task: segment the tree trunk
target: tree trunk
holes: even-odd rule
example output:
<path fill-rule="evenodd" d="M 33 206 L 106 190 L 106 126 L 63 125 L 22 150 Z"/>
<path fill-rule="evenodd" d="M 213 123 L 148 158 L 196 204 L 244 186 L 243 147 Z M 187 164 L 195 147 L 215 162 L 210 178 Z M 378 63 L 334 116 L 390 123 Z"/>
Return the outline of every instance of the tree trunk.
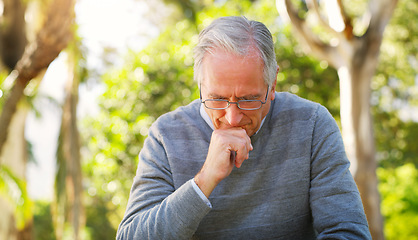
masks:
<path fill-rule="evenodd" d="M 6 201 L 1 195 L 0 197 L 0 209 L 1 213 L 0 222 L 0 239 L 15 240 L 17 240 L 17 231 L 14 213 L 14 210 L 10 203 L 11 202 Z"/>
<path fill-rule="evenodd" d="M 80 232 L 84 225 L 84 211 L 82 201 L 82 178 L 81 167 L 80 144 L 80 138 L 77 126 L 77 114 L 78 92 L 79 83 L 78 78 L 75 74 L 76 70 L 75 60 L 70 53 L 68 64 L 69 67 L 68 77 L 65 89 L 66 98 L 63 107 L 62 119 L 57 156 L 57 162 L 58 170 L 56 180 L 56 187 L 55 212 L 54 216 L 56 229 L 56 236 L 58 240 L 63 239 L 64 227 L 68 224 L 71 228 L 71 238 L 77 240 L 81 238 Z"/>
<path fill-rule="evenodd" d="M 338 71 L 340 82 L 341 122 L 344 142 L 346 147 L 346 151 L 351 163 L 351 170 L 360 192 L 371 234 L 375 240 L 384 239 L 383 230 L 383 219 L 380 210 L 380 196 L 377 187 L 378 181 L 376 173 L 376 167 L 373 126 L 370 111 L 370 85 L 371 79 L 370 74 L 364 73 L 365 69 L 355 68 L 341 67 Z"/>
<path fill-rule="evenodd" d="M 383 218 L 380 211 L 380 195 L 377 187 L 378 183 L 376 172 L 377 165 L 375 156 L 376 154 L 372 116 L 370 111 L 371 107 L 370 101 L 371 93 L 371 89 L 370 84 L 377 68 L 384 27 L 377 25 L 373 28 L 369 28 L 367 32 L 361 37 L 351 39 L 352 55 L 349 62 L 338 68 L 338 72 L 340 84 L 340 109 L 343 137 L 347 154 L 352 164 L 351 170 L 360 192 L 371 234 L 374 240 L 384 239 L 383 226 Z"/>
<path fill-rule="evenodd" d="M 34 34 L 36 38 L 27 45 L 22 47 L 26 41 L 24 22 L 25 4 L 28 1 L 14 0 L 3 0 L 4 10 L 2 18 L 0 20 L 0 56 L 2 61 L 0 68 L 6 67 L 15 69 L 9 75 L 7 80 L 11 80 L 12 86 L 10 91 L 5 91 L 4 97 L 5 101 L 0 116 L 0 169 L 3 163 L 10 170 L 12 174 L 18 176 L 16 177 L 23 181 L 26 169 L 26 142 L 23 135 L 27 109 L 22 109 L 17 105 L 24 95 L 24 90 L 30 81 L 44 71 L 66 46 L 68 42 L 72 37 L 72 27 L 74 16 L 74 0 L 54 0 L 48 1 L 45 21 L 42 22 L 42 28 Z M 32 237 L 31 230 L 32 222 L 26 222 L 20 231 L 17 230 L 15 222 L 17 220 L 15 215 L 14 206 L 3 205 L 4 199 L 0 199 L 2 203 L 0 206 L 1 223 L 0 230 L 0 239 L 27 239 Z M 24 117 L 20 112 L 25 111 Z M 16 120 L 19 124 L 15 124 Z"/>
<path fill-rule="evenodd" d="M 27 107 L 23 106 L 16 112 L 11 120 L 11 123 L 9 129 L 10 133 L 5 143 L 5 149 L 0 156 L 2 162 L 15 176 L 21 180 L 25 180 L 27 159 L 26 142 L 24 135 L 24 130 L 26 118 L 28 111 Z M 32 231 L 31 226 L 32 219 L 25 219 L 25 225 L 23 229 L 17 229 L 17 220 L 15 214 L 16 204 L 13 204 L 8 201 L 2 196 L 0 196 L 0 211 L 1 215 L 0 219 L 0 239 L 17 239 L 15 240 L 31 239 L 27 237 L 31 235 Z M 21 189 L 12 189 L 18 192 L 23 190 Z M 17 188 L 17 186 L 8 186 L 13 188 Z"/>
<path fill-rule="evenodd" d="M 3 0 L 3 13 L 0 19 L 0 57 L 2 65 L 6 67 L 8 71 L 14 68 L 19 59 L 21 58 L 25 48 L 27 41 L 25 28 L 26 24 L 25 21 L 26 1 L 18 0 Z M 0 67 L 1 70 L 1 64 Z"/>

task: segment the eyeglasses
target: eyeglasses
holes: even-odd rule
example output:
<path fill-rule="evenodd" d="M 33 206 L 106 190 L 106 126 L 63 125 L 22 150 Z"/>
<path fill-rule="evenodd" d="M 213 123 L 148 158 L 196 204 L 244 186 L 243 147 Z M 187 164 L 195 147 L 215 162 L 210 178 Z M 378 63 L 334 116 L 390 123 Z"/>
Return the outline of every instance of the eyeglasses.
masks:
<path fill-rule="evenodd" d="M 260 100 L 240 100 L 236 102 L 231 102 L 227 100 L 221 99 L 208 99 L 204 101 L 202 101 L 202 97 L 200 92 L 200 97 L 201 103 L 203 103 L 206 108 L 216 110 L 220 110 L 227 109 L 230 105 L 231 104 L 236 104 L 239 109 L 244 110 L 257 110 L 261 108 L 263 104 L 265 104 L 267 101 L 269 86 L 268 86 L 266 95 L 265 100 L 264 102 Z"/>

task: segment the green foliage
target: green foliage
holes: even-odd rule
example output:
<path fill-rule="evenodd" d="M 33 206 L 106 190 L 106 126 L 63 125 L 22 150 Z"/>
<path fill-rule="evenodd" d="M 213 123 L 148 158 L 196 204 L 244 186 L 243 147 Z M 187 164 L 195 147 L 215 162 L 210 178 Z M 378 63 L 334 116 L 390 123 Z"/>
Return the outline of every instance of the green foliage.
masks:
<path fill-rule="evenodd" d="M 416 24 L 418 21 L 418 2 L 416 1 L 400 0 L 390 23 L 385 29 L 384 38 L 381 49 L 380 62 L 377 77 L 385 76 L 384 77 L 386 81 L 381 82 L 381 79 L 377 79 L 380 83 L 380 85 L 387 85 L 393 89 L 395 96 L 403 98 L 412 97 L 415 95 L 415 104 L 418 104 L 418 100 L 417 96 L 418 92 L 416 88 L 412 92 L 407 90 L 411 85 L 414 85 L 416 76 L 418 75 L 418 25 Z M 379 86 L 379 82 L 374 84 L 378 84 L 375 88 Z M 406 95 L 402 96 L 403 91 Z M 400 80 L 398 83 L 395 79 Z"/>
<path fill-rule="evenodd" d="M 405 163 L 413 163 L 418 167 L 418 148 L 416 142 L 418 131 L 417 114 L 414 119 L 413 115 L 418 109 L 418 25 L 415 23 L 418 22 L 418 1 L 401 0 L 398 4 L 390 23 L 386 29 L 381 49 L 380 62 L 375 76 L 372 81 L 371 87 L 373 91 L 371 100 L 374 106 L 372 109 L 375 124 L 376 146 L 378 153 L 379 165 L 385 168 L 400 166 Z"/>
<path fill-rule="evenodd" d="M 51 205 L 49 202 L 41 201 L 38 201 L 34 202 L 34 231 L 33 229 L 34 240 L 54 240 L 56 239 L 53 228 L 51 209 Z"/>
<path fill-rule="evenodd" d="M 114 239 L 116 234 L 116 230 L 107 219 L 112 218 L 112 213 L 108 210 L 107 206 L 109 201 L 108 199 L 100 198 L 95 197 L 90 205 L 86 210 L 86 227 L 82 231 L 82 239 Z M 33 236 L 34 240 L 55 240 L 54 228 L 52 220 L 51 206 L 51 202 L 41 201 L 35 201 L 34 204 L 33 219 L 34 217 L 34 225 Z M 72 235 L 70 234 L 67 238 Z"/>
<path fill-rule="evenodd" d="M 86 219 L 86 227 L 88 232 L 92 239 L 113 239 L 116 235 L 116 228 L 107 220 L 113 218 L 112 215 L 116 210 L 110 211 L 107 205 L 109 201 L 108 200 L 96 197 L 93 201 L 92 207 L 87 208 L 86 211 L 87 218 Z"/>
<path fill-rule="evenodd" d="M 382 214 L 385 219 L 385 230 L 386 239 L 390 240 L 393 239 L 418 239 L 418 188 L 416 187 L 418 184 L 418 169 L 412 164 L 407 164 L 394 169 L 389 169 L 379 168 L 377 172 L 380 182 L 379 188 L 382 198 L 382 206 L 381 204 Z"/>
<path fill-rule="evenodd" d="M 26 188 L 26 182 L 15 175 L 7 166 L 1 165 L 0 168 L 0 196 L 7 200 L 14 209 L 15 213 L 17 228 L 22 230 L 25 226 L 25 223 L 31 219 L 32 215 L 32 203 L 27 193 Z"/>
<path fill-rule="evenodd" d="M 6 94 L 10 89 L 9 90 L 10 86 L 11 88 L 10 83 L 4 83 L 7 78 L 8 74 L 4 69 L 0 69 L 0 110 L 4 109 L 3 108 L 3 106 L 6 96 Z M 8 85 L 7 87 L 6 84 Z"/>
<path fill-rule="evenodd" d="M 377 158 L 381 167 L 386 168 L 394 168 L 398 166 L 401 166 L 406 163 L 412 163 L 418 166 L 418 145 L 415 143 L 418 135 L 418 123 L 413 121 L 403 121 L 398 118 L 394 112 L 381 112 L 383 111 L 375 113 L 375 118 L 379 120 L 375 124 L 375 135 L 377 143 L 376 147 L 377 149 Z"/>

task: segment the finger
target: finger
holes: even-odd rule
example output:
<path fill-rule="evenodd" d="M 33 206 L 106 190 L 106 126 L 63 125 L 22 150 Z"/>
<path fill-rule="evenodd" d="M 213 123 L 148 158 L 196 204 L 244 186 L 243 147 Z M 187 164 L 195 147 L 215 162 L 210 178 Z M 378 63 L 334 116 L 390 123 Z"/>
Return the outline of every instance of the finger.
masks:
<path fill-rule="evenodd" d="M 230 151 L 230 158 L 231 162 L 235 163 L 236 157 L 237 152 L 235 151 Z"/>
<path fill-rule="evenodd" d="M 248 145 L 241 139 L 238 140 L 242 142 L 241 143 L 237 142 L 234 146 L 230 148 L 231 150 L 229 151 L 233 151 L 236 152 L 235 157 L 235 161 L 234 163 L 237 168 L 239 168 L 245 160 L 249 158 L 249 154 L 250 148 L 248 148 Z"/>
<path fill-rule="evenodd" d="M 218 148 L 219 150 L 227 145 L 227 149 L 223 150 L 225 154 L 216 154 L 215 156 L 221 157 L 221 159 L 224 159 L 237 166 L 241 166 L 242 162 L 249 158 L 249 153 L 253 148 L 251 144 L 251 138 L 247 135 L 245 130 L 240 128 L 232 128 L 234 129 L 214 130 L 211 141 L 211 145 L 213 144 L 214 149 Z M 235 161 L 231 161 L 231 151 L 235 151 Z"/>
<path fill-rule="evenodd" d="M 253 149 L 253 147 L 251 143 L 251 138 L 249 137 L 244 129 L 240 129 L 242 130 L 238 131 L 238 136 L 243 137 L 241 138 L 245 139 L 248 151 L 254 150 Z"/>
<path fill-rule="evenodd" d="M 245 140 L 246 147 L 248 150 L 249 151 L 253 150 L 253 147 L 251 143 L 251 138 L 247 135 L 245 130 L 241 128 L 234 128 L 232 129 L 234 130 L 229 133 L 234 136 L 242 139 Z"/>

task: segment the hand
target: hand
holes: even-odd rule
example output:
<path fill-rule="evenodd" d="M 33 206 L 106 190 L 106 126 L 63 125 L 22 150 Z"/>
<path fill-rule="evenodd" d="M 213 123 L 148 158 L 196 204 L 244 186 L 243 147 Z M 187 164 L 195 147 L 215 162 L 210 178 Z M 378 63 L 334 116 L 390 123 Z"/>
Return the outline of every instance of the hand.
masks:
<path fill-rule="evenodd" d="M 206 160 L 200 172 L 196 175 L 194 179 L 196 183 L 205 195 L 208 197 L 215 187 L 225 178 L 231 173 L 234 165 L 238 168 L 240 168 L 244 160 L 248 159 L 249 155 L 249 151 L 253 150 L 251 143 L 250 137 L 247 135 L 245 130 L 241 128 L 219 129 L 213 132 Z M 231 161 L 231 151 L 236 151 L 235 161 Z"/>

